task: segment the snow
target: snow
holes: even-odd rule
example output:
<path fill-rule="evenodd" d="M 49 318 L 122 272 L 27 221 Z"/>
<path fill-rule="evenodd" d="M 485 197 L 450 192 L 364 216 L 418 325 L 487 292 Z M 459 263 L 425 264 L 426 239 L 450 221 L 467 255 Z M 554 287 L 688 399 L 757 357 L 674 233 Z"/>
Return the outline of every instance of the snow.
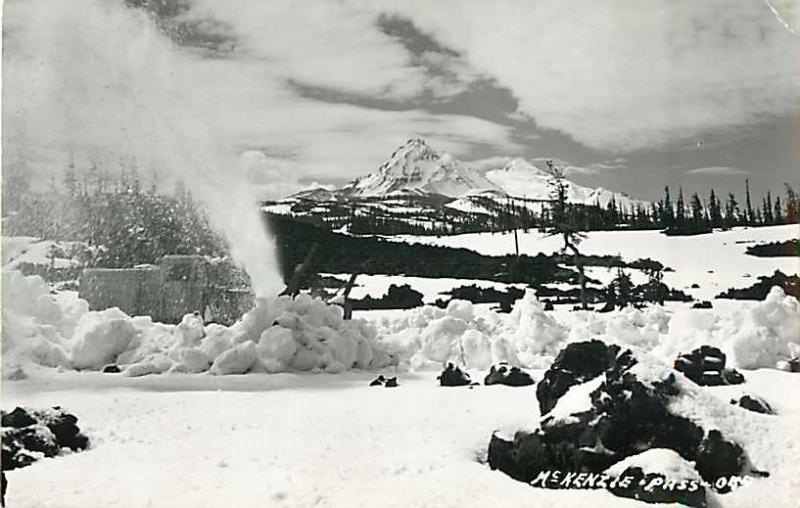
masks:
<path fill-rule="evenodd" d="M 549 200 L 551 192 L 550 175 L 547 170 L 546 158 L 537 158 L 530 161 L 521 158 L 498 157 L 468 162 L 462 162 L 446 152 L 439 152 L 430 147 L 423 139 L 413 138 L 400 147 L 379 167 L 378 171 L 357 179 L 341 189 L 344 194 L 365 197 L 391 195 L 398 192 L 422 191 L 460 198 L 445 206 L 467 212 L 485 213 L 482 208 L 469 202 L 468 195 L 482 193 L 505 199 L 506 195 L 537 200 Z M 567 180 L 567 199 L 571 202 L 605 206 L 614 198 L 620 207 L 631 209 L 638 204 L 649 206 L 648 202 L 631 199 L 626 195 L 601 188 L 594 189 L 580 186 Z M 575 168 L 566 162 L 555 159 L 556 164 L 567 170 Z M 534 208 L 541 210 L 541 204 L 533 204 Z M 282 209 L 274 207 L 269 211 Z"/>
<path fill-rule="evenodd" d="M 702 235 L 669 237 L 657 231 L 591 231 L 580 245 L 581 252 L 590 255 L 619 255 L 626 261 L 647 258 L 653 259 L 674 270 L 664 273 L 664 282 L 672 287 L 681 289 L 698 299 L 710 300 L 730 287 L 747 287 L 756 282 L 756 276 L 771 275 L 776 269 L 788 274 L 798 274 L 798 259 L 791 257 L 756 257 L 745 254 L 748 245 L 800 238 L 800 225 L 790 224 L 755 228 L 739 228 Z M 475 233 L 440 237 L 424 236 L 395 236 L 390 240 L 469 249 L 485 255 L 503 255 L 515 253 L 514 233 Z M 549 254 L 561 249 L 563 243 L 559 237 L 549 237 L 539 231 L 518 232 L 520 252 L 531 256 L 541 253 Z M 695 282 L 700 288 L 690 288 Z"/>
<path fill-rule="evenodd" d="M 599 375 L 594 378 L 581 384 L 571 386 L 563 396 L 558 399 L 556 404 L 543 418 L 552 418 L 553 423 L 559 422 L 567 424 L 579 421 L 574 415 L 593 409 L 590 395 L 605 381 L 605 375 Z"/>
<path fill-rule="evenodd" d="M 687 304 L 625 309 L 609 313 L 546 311 L 530 289 L 508 314 L 499 314 L 465 301 L 451 301 L 446 310 L 427 306 L 403 312 L 359 313 L 372 318 L 343 321 L 343 309 L 303 294 L 294 299 L 287 297 L 264 299 L 231 328 L 216 324 L 203 325 L 200 316 L 187 314 L 178 326 L 154 323 L 148 317 L 129 317 L 116 308 L 93 312 L 72 295 L 55 298 L 41 279 L 7 271 L 4 275 L 3 340 L 4 366 L 26 363 L 97 370 L 110 363 L 131 367 L 130 373 L 202 372 L 212 364 L 211 371 L 218 374 L 244 373 L 250 370 L 272 372 L 313 370 L 335 373 L 354 368 L 375 370 L 392 364 L 403 370 L 440 369 L 447 361 L 479 370 L 501 361 L 528 368 L 545 368 L 566 343 L 593 338 L 641 347 L 669 363 L 679 354 L 705 344 L 720 347 L 728 356 L 730 365 L 746 368 L 775 367 L 800 353 L 800 304 L 776 287 L 764 302 L 730 302 L 710 310 L 691 309 Z"/>
<path fill-rule="evenodd" d="M 521 289 L 526 286 L 522 284 L 508 284 L 490 281 L 470 279 L 446 278 L 434 278 L 397 275 L 375 275 L 359 274 L 349 296 L 354 299 L 361 299 L 367 296 L 378 298 L 385 295 L 391 285 L 408 285 L 415 290 L 423 294 L 423 303 L 433 303 L 439 299 L 449 300 L 450 296 L 443 294 L 461 286 L 476 286 L 483 289 L 493 289 L 504 292 L 512 287 Z M 349 279 L 350 274 L 336 274 L 322 273 L 321 276 L 334 277 L 345 282 Z"/>
<path fill-rule="evenodd" d="M 108 506 L 188 506 L 350 506 L 354 505 L 483 507 L 509 503 L 569 507 L 584 505 L 639 506 L 636 501 L 617 498 L 604 491 L 554 491 L 529 488 L 480 463 L 493 430 L 526 428 L 539 419 L 534 388 L 477 387 L 471 390 L 446 390 L 436 386 L 435 375 L 446 361 L 456 361 L 478 380 L 491 364 L 502 361 L 535 369 L 546 368 L 565 343 L 596 338 L 644 349 L 633 371 L 648 380 L 668 375 L 674 355 L 704 343 L 721 346 L 734 366 L 773 366 L 800 350 L 798 301 L 775 288 L 764 302 L 716 302 L 713 310 L 690 309 L 685 303 L 607 313 L 547 311 L 529 290 L 509 314 L 498 314 L 483 306 L 455 300 L 445 309 L 428 306 L 406 311 L 359 313 L 371 319 L 342 320 L 342 310 L 306 295 L 263 299 L 234 326 L 204 325 L 192 314 L 176 326 L 153 323 L 149 317 L 128 317 L 116 308 L 94 313 L 72 293 L 51 294 L 43 279 L 4 271 L 3 276 L 3 405 L 62 406 L 77 414 L 94 447 L 87 452 L 45 460 L 29 468 L 9 472 L 9 506 L 65 507 Z M 701 389 L 677 374 L 682 395 L 669 408 L 709 428 L 717 428 L 743 445 L 755 467 L 772 473 L 723 497 L 724 507 L 791 506 L 796 485 L 796 443 L 800 437 L 800 410 L 796 399 L 800 376 L 771 369 L 745 370 L 746 385 Z M 587 406 L 588 394 L 603 376 L 569 390 L 549 415 L 563 419 Z M 746 393 L 764 397 L 778 412 L 778 416 L 753 414 L 728 402 Z M 627 460 L 684 474 L 683 465 L 664 451 L 653 451 Z M 366 386 L 377 372 L 400 377 L 400 387 L 389 390 Z M 123 366 L 123 376 L 68 369 L 73 366 L 95 369 L 112 360 Z M 10 381 L 15 363 L 24 366 L 28 378 Z"/>
<path fill-rule="evenodd" d="M 68 252 L 72 248 L 77 245 L 82 245 L 81 242 L 57 242 L 48 240 L 44 241 L 34 237 L 12 237 L 2 236 L 0 250 L 2 254 L 2 265 L 4 270 L 11 270 L 19 268 L 22 264 L 51 265 L 51 249 L 55 248 L 64 253 Z M 52 263 L 54 268 L 70 268 L 79 264 L 76 260 L 62 257 L 54 257 Z"/>
<path fill-rule="evenodd" d="M 237 345 L 225 351 L 216 357 L 210 371 L 213 374 L 219 375 L 236 374 L 243 374 L 249 371 L 256 361 L 257 357 L 255 343 L 248 341 Z"/>
<path fill-rule="evenodd" d="M 389 159 L 382 164 L 377 172 L 365 176 L 354 181 L 343 189 L 357 196 L 382 196 L 403 189 L 421 190 L 456 197 L 476 188 L 493 188 L 492 184 L 477 172 L 446 153 L 439 153 L 430 148 L 422 139 L 414 138 L 396 150 Z"/>
<path fill-rule="evenodd" d="M 749 320 L 737 329 L 732 341 L 732 353 L 741 367 L 746 368 L 773 367 L 778 360 L 800 356 L 800 307 L 796 298 L 785 295 L 779 288 L 773 287 L 764 302 L 753 307 L 749 313 Z"/>
<path fill-rule="evenodd" d="M 99 370 L 111 362 L 125 366 L 125 374 L 131 376 L 157 374 L 172 370 L 180 372 L 200 372 L 209 368 L 213 374 L 240 374 L 253 370 L 276 372 L 286 370 L 320 370 L 336 373 L 353 368 L 381 368 L 391 361 L 378 344 L 376 331 L 370 323 L 362 320 L 343 320 L 343 309 L 303 294 L 294 299 L 287 297 L 259 300 L 257 306 L 231 327 L 214 324 L 204 326 L 200 315 L 188 314 L 175 326 L 155 323 L 148 317 L 131 317 L 116 308 L 89 312 L 87 304 L 73 295 L 57 298 L 50 294 L 46 283 L 38 276 L 26 277 L 14 271 L 3 273 L 3 325 L 3 360 L 5 373 L 29 364 Z"/>
<path fill-rule="evenodd" d="M 668 479 L 683 480 L 691 480 L 702 481 L 702 479 L 693 466 L 674 451 L 670 449 L 652 448 L 639 454 L 628 457 L 616 463 L 605 472 L 612 477 L 620 477 L 628 468 L 637 467 L 641 468 L 645 475 L 653 473 L 661 474 L 665 475 Z"/>
<path fill-rule="evenodd" d="M 70 355 L 73 367 L 80 369 L 100 369 L 105 365 L 114 362 L 121 353 L 125 352 L 137 333 L 131 318 L 117 308 L 112 308 L 97 312 L 89 312 L 80 319 L 75 334 L 70 343 Z"/>
<path fill-rule="evenodd" d="M 23 381 L 2 384 L 4 404 L 46 407 L 58 404 L 79 416 L 79 424 L 94 440 L 90 451 L 41 461 L 34 466 L 5 473 L 9 476 L 8 506 L 69 508 L 101 505 L 110 507 L 239 506 L 327 507 L 352 506 L 485 508 L 491 506 L 541 506 L 572 508 L 579 506 L 639 507 L 643 504 L 598 490 L 546 490 L 532 488 L 480 463 L 493 430 L 520 428 L 538 419 L 534 388 L 476 387 L 470 391 L 438 388 L 434 373 L 400 375 L 400 387 L 391 390 L 366 386 L 374 374 L 344 373 L 336 376 L 287 374 L 235 376 L 204 376 L 182 375 L 129 378 L 92 373 L 48 371 Z M 744 445 L 754 462 L 772 473 L 720 498 L 726 508 L 765 506 L 787 508 L 796 505 L 796 445 L 800 437 L 800 410 L 796 402 L 800 376 L 774 371 L 755 371 L 748 376 L 748 387 L 787 411 L 779 416 L 752 415 L 759 425 L 748 429 Z M 661 466 L 659 452 L 653 451 L 628 461 Z"/>
<path fill-rule="evenodd" d="M 487 369 L 492 363 L 507 362 L 512 365 L 531 367 L 540 367 L 552 359 L 567 337 L 566 329 L 545 311 L 530 289 L 522 299 L 518 300 L 510 314 L 504 315 L 489 311 L 477 313 L 476 307 L 466 301 L 451 301 L 446 310 L 428 306 L 399 313 L 394 317 L 386 317 L 377 321 L 379 340 L 389 353 L 397 359 L 399 368 L 416 370 L 425 369 L 441 369 L 446 363 L 451 362 L 470 368 Z"/>

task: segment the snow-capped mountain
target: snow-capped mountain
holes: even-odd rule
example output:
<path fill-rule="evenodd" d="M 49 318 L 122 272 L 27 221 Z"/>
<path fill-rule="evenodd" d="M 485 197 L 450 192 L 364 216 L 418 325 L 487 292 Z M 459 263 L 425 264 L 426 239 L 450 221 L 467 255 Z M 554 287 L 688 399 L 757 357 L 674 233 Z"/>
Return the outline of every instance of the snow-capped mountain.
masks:
<path fill-rule="evenodd" d="M 415 190 L 455 197 L 477 189 L 492 189 L 494 185 L 472 168 L 448 154 L 435 151 L 421 138 L 413 138 L 396 150 L 389 159 L 384 162 L 376 172 L 355 180 L 340 190 L 349 196 L 367 197 L 382 196 L 404 190 Z"/>
<path fill-rule="evenodd" d="M 547 158 L 537 158 L 530 161 L 517 157 L 497 157 L 464 163 L 447 153 L 434 150 L 422 138 L 412 138 L 398 149 L 373 173 L 357 179 L 340 189 L 339 193 L 346 197 L 378 197 L 406 191 L 430 193 L 456 198 L 479 194 L 517 197 L 532 200 L 550 200 L 550 175 L 547 169 Z M 632 207 L 644 202 L 632 199 L 623 193 L 615 192 L 602 188 L 587 188 L 567 180 L 568 200 L 575 203 L 607 205 L 612 198 L 625 207 Z M 555 164 L 562 167 L 571 167 L 569 163 L 554 158 Z"/>
<path fill-rule="evenodd" d="M 498 157 L 468 162 L 463 162 L 446 153 L 436 151 L 420 138 L 413 138 L 397 149 L 377 170 L 338 189 L 308 189 L 282 200 L 263 203 L 262 209 L 268 213 L 295 216 L 333 228 L 369 234 L 432 234 L 494 230 L 509 224 L 534 223 L 533 217 L 542 215 L 551 203 L 551 179 L 546 158 L 526 159 L 511 157 Z M 606 207 L 613 198 L 619 209 L 630 212 L 639 205 L 650 207 L 648 203 L 606 189 L 584 187 L 566 179 L 567 197 L 569 202 Z M 562 168 L 575 168 L 566 162 L 554 158 L 553 163 Z"/>

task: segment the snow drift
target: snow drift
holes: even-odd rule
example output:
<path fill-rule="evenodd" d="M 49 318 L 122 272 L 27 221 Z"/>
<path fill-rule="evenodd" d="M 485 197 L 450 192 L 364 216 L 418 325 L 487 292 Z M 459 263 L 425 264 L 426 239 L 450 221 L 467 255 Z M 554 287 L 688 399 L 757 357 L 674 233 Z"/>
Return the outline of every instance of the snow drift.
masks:
<path fill-rule="evenodd" d="M 382 368 L 392 361 L 378 341 L 375 327 L 363 320 L 343 320 L 343 309 L 303 294 L 294 299 L 287 296 L 259 300 L 256 306 L 230 328 L 215 324 L 204 325 L 199 315 L 189 313 L 177 326 L 155 323 L 147 316 L 131 317 L 116 308 L 90 312 L 85 301 L 65 298 L 59 299 L 50 294 L 47 284 L 38 276 L 26 277 L 15 271 L 3 272 L 3 361 L 7 365 L 30 363 L 46 366 L 98 370 L 111 363 L 123 366 L 123 375 L 139 376 L 170 371 L 195 373 L 208 371 L 214 374 L 241 374 L 252 371 L 273 372 L 292 370 L 336 373 L 353 368 L 370 369 Z"/>
<path fill-rule="evenodd" d="M 294 298 L 286 296 L 259 299 L 256 306 L 231 327 L 203 323 L 200 315 L 187 315 L 178 326 L 155 323 L 147 316 L 131 317 L 116 309 L 89 312 L 87 304 L 70 293 L 51 294 L 45 281 L 36 276 L 26 277 L 15 271 L 3 272 L 2 346 L 4 366 L 29 363 L 52 367 L 99 370 L 111 362 L 121 366 L 125 375 L 135 376 L 167 372 L 210 373 L 222 375 L 258 372 L 306 371 L 336 373 L 351 369 L 378 369 L 392 365 L 400 370 L 438 370 L 449 361 L 468 369 L 485 370 L 497 362 L 525 368 L 545 368 L 565 344 L 595 338 L 608 342 L 637 346 L 671 363 L 680 352 L 686 352 L 706 343 L 724 351 L 733 366 L 749 369 L 774 366 L 800 354 L 800 303 L 776 286 L 766 300 L 728 312 L 652 306 L 642 310 L 630 308 L 605 314 L 580 311 L 563 314 L 547 312 L 531 290 L 517 301 L 510 315 L 479 311 L 468 301 L 451 301 L 446 309 L 426 306 L 392 315 L 374 323 L 362 319 L 344 320 L 342 308 L 302 294 Z"/>

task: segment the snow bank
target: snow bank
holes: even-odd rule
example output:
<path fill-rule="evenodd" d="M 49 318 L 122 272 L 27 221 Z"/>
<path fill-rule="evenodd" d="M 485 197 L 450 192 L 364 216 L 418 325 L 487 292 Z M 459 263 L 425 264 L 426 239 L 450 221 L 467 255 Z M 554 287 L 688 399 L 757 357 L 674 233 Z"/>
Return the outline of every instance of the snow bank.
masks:
<path fill-rule="evenodd" d="M 147 316 L 131 317 L 116 308 L 90 312 L 85 301 L 70 297 L 56 298 L 50 295 L 48 285 L 39 277 L 26 277 L 15 271 L 3 272 L 3 344 L 4 362 L 8 358 L 17 363 L 31 362 L 38 365 L 71 367 L 78 369 L 100 369 L 111 362 L 121 365 L 125 375 L 133 377 L 170 371 L 196 373 L 208 371 L 218 375 L 239 374 L 251 371 L 281 372 L 290 370 L 340 372 L 354 368 L 367 369 L 384 367 L 393 361 L 378 342 L 376 328 L 364 320 L 343 320 L 343 309 L 303 294 L 294 299 L 287 296 L 259 300 L 256 306 L 231 327 L 214 324 L 204 325 L 200 315 L 188 314 L 175 326 L 155 323 Z"/>
<path fill-rule="evenodd" d="M 441 368 L 442 364 L 451 361 L 467 368 L 484 369 L 489 364 L 502 361 L 529 368 L 542 368 L 548 366 L 557 352 L 568 343 L 596 338 L 606 342 L 638 347 L 671 364 L 677 356 L 705 344 L 717 346 L 727 354 L 729 365 L 749 369 L 765 367 L 774 368 L 779 363 L 800 355 L 800 307 L 796 298 L 787 295 L 776 286 L 764 302 L 736 302 L 734 309 L 720 310 L 691 309 L 689 305 L 677 304 L 668 307 L 654 306 L 641 309 L 627 308 L 609 313 L 599 313 L 582 311 L 547 313 L 532 291 L 516 302 L 511 314 L 479 313 L 467 302 L 453 302 L 444 310 L 429 306 L 411 310 L 393 319 L 385 318 L 378 322 L 380 340 L 392 354 L 400 359 L 400 363 L 414 369 Z"/>
<path fill-rule="evenodd" d="M 2 272 L 3 363 L 6 368 L 27 362 L 52 367 L 99 369 L 110 362 L 123 366 L 127 375 L 179 372 L 226 374 L 247 372 L 320 371 L 335 373 L 354 368 L 375 370 L 392 364 L 407 370 L 437 370 L 450 361 L 465 368 L 483 370 L 498 362 L 529 368 L 545 368 L 566 343 L 597 338 L 606 342 L 636 346 L 655 355 L 670 364 L 678 354 L 708 343 L 725 351 L 731 365 L 740 368 L 772 367 L 800 354 L 800 306 L 797 300 L 775 287 L 764 302 L 737 302 L 733 311 L 691 309 L 688 305 L 639 309 L 629 308 L 604 314 L 589 312 L 546 312 L 533 291 L 527 291 L 508 314 L 489 313 L 465 301 L 452 301 L 445 310 L 430 305 L 393 314 L 373 323 L 360 319 L 344 320 L 342 308 L 305 295 L 259 299 L 256 306 L 231 327 L 203 323 L 200 315 L 189 314 L 177 326 L 155 323 L 148 317 L 129 317 L 119 310 L 89 311 L 87 303 L 71 293 L 50 294 L 47 284 L 39 276 L 26 277 L 15 271 Z"/>
<path fill-rule="evenodd" d="M 40 276 L 25 277 L 19 271 L 2 271 L 2 338 L 3 372 L 8 373 L 17 371 L 23 363 L 31 362 L 49 367 L 70 366 L 69 356 L 66 352 L 67 344 L 61 334 L 70 330 L 76 325 L 68 319 L 80 315 L 80 308 L 71 308 L 70 316 L 66 316 L 59 303 L 49 292 L 49 287 Z M 82 309 L 84 313 L 87 307 Z"/>
<path fill-rule="evenodd" d="M 485 370 L 493 363 L 506 362 L 513 366 L 536 367 L 544 366 L 557 352 L 567 337 L 567 330 L 545 311 L 533 292 L 529 290 L 522 299 L 517 301 L 511 313 L 507 315 L 493 313 L 478 315 L 470 302 L 455 300 L 451 301 L 445 310 L 429 306 L 413 309 L 395 320 L 386 319 L 379 323 L 380 341 L 402 366 L 413 370 L 428 369 L 439 369 L 449 361 L 464 367 Z"/>
<path fill-rule="evenodd" d="M 787 295 L 778 287 L 773 287 L 765 300 L 757 305 L 746 314 L 746 318 L 730 341 L 730 349 L 739 367 L 746 368 L 775 367 L 777 362 L 800 356 L 800 306 L 797 299 Z"/>
<path fill-rule="evenodd" d="M 389 364 L 391 360 L 377 341 L 377 332 L 374 326 L 363 320 L 343 320 L 343 308 L 335 305 L 329 305 L 320 299 L 302 293 L 294 299 L 284 296 L 269 300 L 263 299 L 232 328 L 256 344 L 254 351 L 262 366 L 269 372 L 277 372 L 289 370 L 339 372 L 353 368 L 379 368 Z"/>

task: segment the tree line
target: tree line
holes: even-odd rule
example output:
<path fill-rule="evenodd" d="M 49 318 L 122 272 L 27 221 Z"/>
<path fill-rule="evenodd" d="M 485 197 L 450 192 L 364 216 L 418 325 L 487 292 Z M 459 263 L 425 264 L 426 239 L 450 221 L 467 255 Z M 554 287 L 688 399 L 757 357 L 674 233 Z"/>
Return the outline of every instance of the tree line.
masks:
<path fill-rule="evenodd" d="M 195 254 L 211 256 L 223 256 L 227 251 L 225 240 L 209 225 L 206 215 L 194 201 L 191 194 L 182 184 L 178 184 L 172 194 L 157 193 L 158 184 L 153 175 L 145 182 L 135 167 L 123 166 L 113 175 L 93 165 L 88 170 L 78 173 L 71 164 L 64 173 L 61 183 L 53 179 L 46 190 L 36 192 L 29 189 L 22 193 L 18 187 L 12 200 L 6 200 L 5 189 L 3 198 L 4 236 L 34 236 L 44 240 L 84 242 L 88 247 L 83 257 L 87 266 L 110 268 L 125 268 L 141 264 L 156 263 L 162 256 L 170 254 Z"/>
<path fill-rule="evenodd" d="M 360 235 L 445 235 L 484 232 L 547 230 L 560 221 L 567 221 L 580 231 L 617 230 L 662 230 L 669 235 L 688 235 L 706 233 L 714 229 L 728 229 L 738 226 L 761 226 L 796 223 L 798 216 L 798 199 L 795 190 L 788 184 L 784 185 L 785 197 L 768 191 L 757 207 L 751 200 L 749 181 L 745 181 L 745 200 L 741 205 L 735 194 L 729 193 L 724 197 L 711 188 L 707 199 L 694 192 L 686 199 L 681 187 L 674 199 L 670 187 L 665 185 L 663 198 L 649 204 L 641 203 L 626 207 L 614 197 L 604 205 L 563 202 L 563 207 L 553 209 L 552 200 L 536 200 L 508 196 L 504 197 L 474 196 L 459 199 L 468 205 L 459 209 L 449 206 L 451 201 L 441 196 L 408 196 L 403 207 L 415 210 L 393 210 L 373 198 L 331 201 L 301 201 L 292 206 L 292 214 L 304 221 L 335 230 L 345 227 L 350 233 Z"/>

